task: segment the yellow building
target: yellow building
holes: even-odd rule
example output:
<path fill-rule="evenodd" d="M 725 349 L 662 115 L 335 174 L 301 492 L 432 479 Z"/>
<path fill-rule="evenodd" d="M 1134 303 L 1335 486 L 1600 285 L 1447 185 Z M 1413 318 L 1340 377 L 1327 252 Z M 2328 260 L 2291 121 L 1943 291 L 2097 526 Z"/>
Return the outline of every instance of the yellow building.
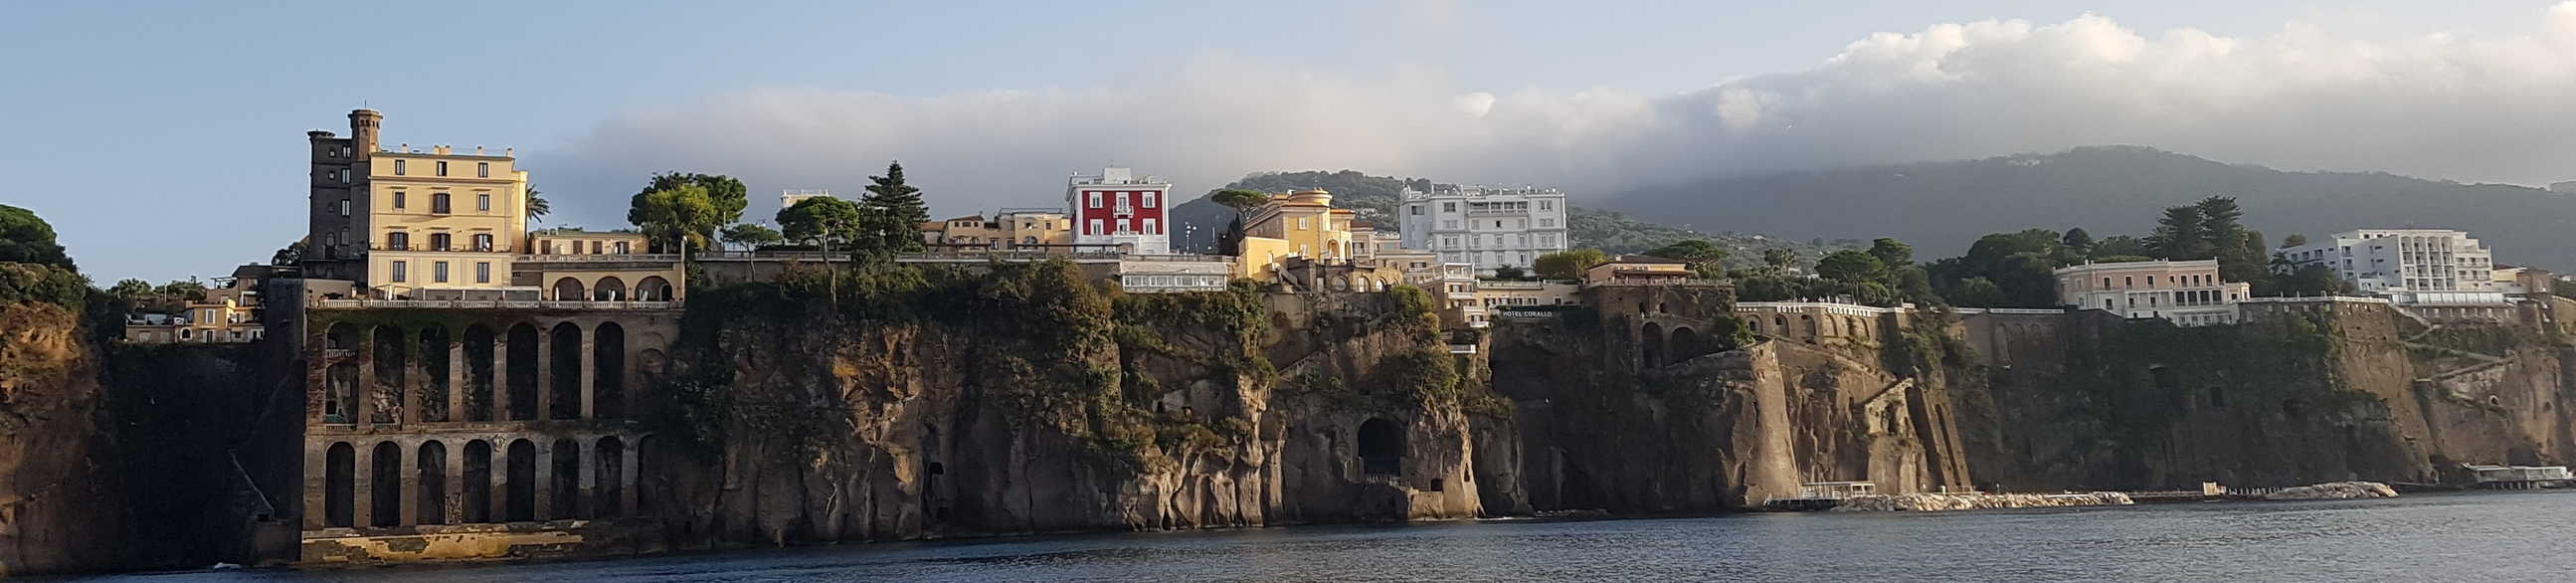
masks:
<path fill-rule="evenodd" d="M 1608 261 L 1588 268 L 1584 273 L 1583 286 L 1588 287 L 1607 285 L 1659 285 L 1688 283 L 1693 277 L 1689 264 L 1682 261 L 1642 255 L 1623 255 L 1611 257 Z"/>
<path fill-rule="evenodd" d="M 677 255 L 647 255 L 638 234 L 603 234 L 585 239 L 557 232 L 557 244 L 582 244 L 586 253 L 550 253 L 532 243 L 527 227 L 527 172 L 517 168 L 511 150 L 493 153 L 477 146 L 470 154 L 442 144 L 421 151 L 406 144 L 384 149 L 380 143 L 383 115 L 361 108 L 349 113 L 351 136 L 343 139 L 327 131 L 308 131 L 312 164 L 307 256 L 300 263 L 309 278 L 353 281 L 358 294 L 373 299 L 533 300 L 557 295 L 540 291 L 567 277 L 594 283 L 611 276 L 630 283 L 657 277 L 674 297 L 681 273 Z M 568 259 L 580 255 L 623 255 L 612 261 Z M 628 243 L 627 253 L 612 253 L 605 243 Z"/>
<path fill-rule="evenodd" d="M 1005 210 L 989 219 L 979 214 L 922 224 L 924 242 L 932 246 L 933 250 L 1069 250 L 1073 240 L 1070 218 L 1063 212 L 1031 210 Z"/>
<path fill-rule="evenodd" d="M 231 277 L 218 279 L 216 286 L 208 288 L 201 297 L 190 301 L 176 314 L 129 315 L 124 336 L 126 341 L 139 343 L 233 343 L 254 341 L 265 337 L 261 315 L 262 303 L 258 289 L 260 280 L 266 277 L 270 268 L 263 265 L 246 265 L 236 269 Z"/>
<path fill-rule="evenodd" d="M 677 254 L 654 253 L 647 237 L 637 231 L 588 231 L 577 229 L 550 229 L 529 233 L 528 253 L 516 256 L 512 284 L 516 288 L 542 287 L 544 299 L 556 301 L 673 301 L 685 279 Z"/>
<path fill-rule="evenodd" d="M 1352 248 L 1354 210 L 1332 208 L 1330 192 L 1317 189 L 1272 196 L 1269 203 L 1255 210 L 1246 226 L 1238 264 L 1243 276 L 1267 281 L 1275 278 L 1279 263 L 1286 258 L 1301 257 L 1326 263 L 1347 262 L 1353 257 Z M 1367 240 L 1375 241 L 1372 230 Z"/>

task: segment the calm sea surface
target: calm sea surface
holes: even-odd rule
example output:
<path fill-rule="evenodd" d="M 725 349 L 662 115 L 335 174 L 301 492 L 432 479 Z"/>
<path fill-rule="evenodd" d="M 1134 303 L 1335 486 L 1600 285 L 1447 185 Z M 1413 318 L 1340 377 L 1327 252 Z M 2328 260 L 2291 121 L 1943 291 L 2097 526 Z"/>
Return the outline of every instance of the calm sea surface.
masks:
<path fill-rule="evenodd" d="M 1903 514 L 1768 514 L 1686 519 L 1582 521 L 1495 521 L 1380 527 L 1323 526 L 1173 533 L 1120 534 L 854 545 L 541 564 L 169 573 L 124 577 L 147 581 L 313 579 L 424 581 L 1292 581 L 1448 580 L 1492 581 L 1819 580 L 2275 580 L 2376 579 L 2476 581 L 2576 579 L 2576 492 L 2421 494 L 2391 500 L 2163 505 L 2105 508 Z"/>

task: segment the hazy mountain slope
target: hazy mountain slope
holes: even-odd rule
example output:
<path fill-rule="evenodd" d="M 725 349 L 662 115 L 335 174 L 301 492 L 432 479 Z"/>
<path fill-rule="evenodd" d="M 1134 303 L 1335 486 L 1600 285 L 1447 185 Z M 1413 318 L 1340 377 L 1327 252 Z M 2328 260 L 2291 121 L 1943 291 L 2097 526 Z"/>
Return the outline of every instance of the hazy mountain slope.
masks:
<path fill-rule="evenodd" d="M 2576 269 L 2576 240 L 2561 236 L 2576 225 L 2576 197 L 2526 187 L 2425 180 L 2372 172 L 2286 172 L 2253 165 L 2233 165 L 2141 147 L 2084 147 L 2054 154 L 1862 167 L 1717 179 L 1624 192 L 1605 199 L 1603 206 L 1705 229 L 1759 229 L 1837 238 L 1892 236 L 1914 243 L 1924 257 L 1956 255 L 1981 234 L 2025 229 L 2083 227 L 2096 236 L 2146 233 L 2161 208 L 2212 195 L 2237 196 L 2245 211 L 2246 223 L 2274 240 L 2295 232 L 2314 237 L 2352 228 L 2417 226 L 2467 229 L 2491 244 L 2500 262 L 2537 265 L 2560 270 Z"/>

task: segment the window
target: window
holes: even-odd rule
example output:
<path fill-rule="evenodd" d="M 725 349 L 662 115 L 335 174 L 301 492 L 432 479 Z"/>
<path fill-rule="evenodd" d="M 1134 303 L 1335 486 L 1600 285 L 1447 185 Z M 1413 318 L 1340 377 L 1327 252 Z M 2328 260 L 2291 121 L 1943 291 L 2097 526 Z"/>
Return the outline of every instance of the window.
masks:
<path fill-rule="evenodd" d="M 338 203 L 338 214 L 343 217 L 347 217 L 350 216 L 350 201 L 347 199 L 341 199 Z"/>
<path fill-rule="evenodd" d="M 1087 226 L 1086 233 L 1093 235 L 1104 234 L 1102 219 L 1090 219 Z M 1098 203 L 1097 193 L 1094 193 L 1093 204 L 1096 207 Z"/>
<path fill-rule="evenodd" d="M 1552 210 L 1553 205 L 1553 201 L 1546 200 L 1538 201 L 1538 209 L 1543 211 Z"/>
<path fill-rule="evenodd" d="M 1148 208 L 1152 208 L 1156 206 L 1157 196 L 1155 192 L 1144 192 L 1140 206 Z"/>
<path fill-rule="evenodd" d="M 474 247 L 472 250 L 488 252 L 493 250 L 493 236 L 490 234 L 476 234 L 472 236 L 472 240 Z"/>
<path fill-rule="evenodd" d="M 475 283 L 490 283 L 490 278 L 491 264 L 488 262 L 477 262 L 475 265 Z"/>
<path fill-rule="evenodd" d="M 1299 218 L 1296 222 L 1296 230 L 1309 230 L 1311 227 L 1311 218 Z"/>
<path fill-rule="evenodd" d="M 1102 208 L 1102 193 L 1097 191 L 1088 192 L 1088 206 L 1091 208 Z"/>
<path fill-rule="evenodd" d="M 396 209 L 404 209 L 407 205 L 407 193 L 400 191 L 393 191 L 393 198 L 392 207 Z"/>
<path fill-rule="evenodd" d="M 393 250 L 408 250 L 408 233 L 404 232 L 391 232 L 387 234 L 386 243 L 386 248 Z"/>
<path fill-rule="evenodd" d="M 2102 286 L 2105 288 L 2109 288 L 2111 285 L 2110 278 L 2104 277 L 2102 280 Z"/>
<path fill-rule="evenodd" d="M 437 161 L 435 164 L 435 175 L 443 177 L 448 175 L 448 162 L 444 161 Z"/>
<path fill-rule="evenodd" d="M 477 211 L 491 211 L 491 195 L 488 193 L 477 193 Z"/>
<path fill-rule="evenodd" d="M 630 242 L 624 241 L 620 241 L 615 244 L 614 249 L 615 253 L 620 254 L 627 254 L 631 252 Z"/>
<path fill-rule="evenodd" d="M 489 162 L 477 162 L 477 169 L 478 177 L 483 178 L 489 178 Z"/>
<path fill-rule="evenodd" d="M 1158 220 L 1153 218 L 1143 219 L 1142 233 L 1147 234 L 1154 234 L 1158 233 Z"/>
<path fill-rule="evenodd" d="M 1554 219 L 1544 218 L 1539 219 L 1539 226 L 1542 228 L 1550 228 L 1554 226 Z"/>
<path fill-rule="evenodd" d="M 447 233 L 432 233 L 430 236 L 430 249 L 436 251 L 450 251 L 451 235 Z"/>
<path fill-rule="evenodd" d="M 433 263 L 433 282 L 438 283 L 444 283 L 448 282 L 448 262 L 444 261 L 438 261 Z"/>
<path fill-rule="evenodd" d="M 407 174 L 407 160 L 397 159 L 394 162 L 394 175 L 403 175 Z"/>
<path fill-rule="evenodd" d="M 2134 276 L 2123 276 L 2123 287 L 2132 287 L 2136 284 Z"/>
<path fill-rule="evenodd" d="M 432 213 L 437 214 L 447 214 L 451 212 L 450 197 L 449 193 L 433 193 L 432 197 Z"/>
<path fill-rule="evenodd" d="M 390 263 L 390 279 L 394 282 L 403 282 L 407 281 L 407 261 L 395 260 Z"/>
<path fill-rule="evenodd" d="M 1413 216 L 1419 216 L 1423 214 L 1423 205 L 1408 205 L 1408 213 Z"/>
<path fill-rule="evenodd" d="M 603 244 L 599 241 L 592 241 L 590 247 L 590 254 L 602 254 Z"/>
<path fill-rule="evenodd" d="M 339 182 L 343 185 L 351 183 L 351 171 L 345 167 L 337 171 Z"/>

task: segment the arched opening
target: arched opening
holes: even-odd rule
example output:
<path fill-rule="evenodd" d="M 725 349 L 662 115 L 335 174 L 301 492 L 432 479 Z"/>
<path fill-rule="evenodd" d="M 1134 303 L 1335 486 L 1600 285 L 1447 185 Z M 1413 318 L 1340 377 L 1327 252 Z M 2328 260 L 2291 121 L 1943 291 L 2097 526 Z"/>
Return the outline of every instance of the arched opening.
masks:
<path fill-rule="evenodd" d="M 354 448 L 347 442 L 336 442 L 327 449 L 325 464 L 326 472 L 323 511 L 325 527 L 353 527 L 355 473 Z"/>
<path fill-rule="evenodd" d="M 593 381 L 594 416 L 600 418 L 625 418 L 625 373 L 626 367 L 625 350 L 622 327 L 614 322 L 600 324 L 594 331 L 592 363 L 593 369 Z"/>
<path fill-rule="evenodd" d="M 646 349 L 637 354 L 636 370 L 639 376 L 637 386 L 649 390 L 658 385 L 664 376 L 668 360 L 660 350 Z M 646 393 L 638 392 L 638 397 L 630 406 L 633 416 L 640 418 L 649 416 L 651 412 L 647 409 L 652 401 L 641 397 Z M 652 344 L 648 339 L 647 344 Z"/>
<path fill-rule="evenodd" d="M 372 331 L 373 381 L 367 423 L 394 423 L 400 420 L 406 396 L 404 392 L 408 351 L 404 333 L 400 328 L 389 326 L 376 326 Z"/>
<path fill-rule="evenodd" d="M 657 466 L 654 438 L 650 436 L 640 437 L 636 445 L 638 482 L 634 485 L 639 489 L 635 511 L 638 516 L 650 516 L 654 514 L 655 502 L 661 491 L 655 479 L 654 471 Z"/>
<path fill-rule="evenodd" d="M 1405 448 L 1405 437 L 1402 429 L 1394 422 L 1373 418 L 1363 423 L 1358 430 L 1357 444 L 1364 474 L 1400 476 Z"/>
<path fill-rule="evenodd" d="M 416 524 L 446 524 L 448 515 L 446 482 L 447 464 L 447 453 L 443 444 L 437 441 L 428 441 L 421 446 L 416 462 L 417 502 Z"/>
<path fill-rule="evenodd" d="M 582 506 L 580 496 L 581 465 L 580 461 L 581 453 L 580 441 L 568 438 L 556 440 L 551 450 L 551 511 L 548 519 L 587 518 Z"/>
<path fill-rule="evenodd" d="M 325 349 L 330 350 L 354 350 L 358 347 L 354 330 L 348 323 L 333 323 L 327 329 L 325 336 Z"/>
<path fill-rule="evenodd" d="M 1803 330 L 1802 335 L 1802 339 L 1807 342 L 1812 343 L 1818 339 L 1819 331 L 1816 321 L 1812 315 L 1800 314 L 1799 325 Z"/>
<path fill-rule="evenodd" d="M 2206 388 L 2207 400 L 2210 407 L 2214 409 L 2224 409 L 2227 407 L 2224 391 L 2222 387 L 2214 385 Z"/>
<path fill-rule="evenodd" d="M 553 287 L 553 299 L 560 301 L 577 301 L 582 300 L 586 297 L 585 288 L 581 282 L 573 278 L 567 277 L 558 280 Z"/>
<path fill-rule="evenodd" d="M 1639 338 L 1642 368 L 1652 369 L 1664 365 L 1664 346 L 1666 336 L 1661 326 L 1656 323 L 1648 323 L 1643 326 Z"/>
<path fill-rule="evenodd" d="M 420 365 L 424 390 L 420 400 L 420 420 L 435 422 L 452 421 L 449 407 L 450 385 L 450 338 L 446 328 L 434 326 L 422 330 L 419 343 Z"/>
<path fill-rule="evenodd" d="M 327 371 L 325 405 L 325 421 L 329 423 L 354 423 L 356 419 L 356 395 L 358 383 L 359 369 L 355 364 L 343 361 L 332 364 Z"/>
<path fill-rule="evenodd" d="M 535 419 L 538 387 L 538 350 L 541 336 L 532 324 L 521 323 L 511 327 L 506 343 L 506 420 L 523 421 Z"/>
<path fill-rule="evenodd" d="M 533 443 L 526 439 L 519 439 L 511 442 L 507 449 L 505 489 L 506 521 L 528 521 L 537 520 L 535 515 L 537 452 Z"/>
<path fill-rule="evenodd" d="M 371 526 L 388 527 L 400 525 L 401 520 L 401 507 L 403 494 L 402 479 L 404 468 L 402 462 L 402 447 L 390 441 L 378 443 L 374 448 L 369 484 L 371 491 Z"/>
<path fill-rule="evenodd" d="M 596 498 L 594 517 L 607 518 L 623 516 L 624 512 L 622 497 L 624 493 L 623 472 L 624 443 L 618 437 L 609 436 L 599 439 L 593 458 L 593 481 Z"/>
<path fill-rule="evenodd" d="M 625 286 L 621 279 L 611 276 L 601 278 L 594 284 L 591 296 L 594 301 L 623 301 L 627 299 Z"/>
<path fill-rule="evenodd" d="M 1676 363 L 1684 362 L 1697 357 L 1706 353 L 1705 339 L 1700 334 L 1688 327 L 1675 327 L 1672 332 L 1670 344 L 1670 358 Z"/>
<path fill-rule="evenodd" d="M 469 325 L 465 331 L 463 345 L 465 373 L 465 411 L 460 414 L 469 421 L 493 421 L 494 389 L 494 351 L 496 338 L 492 330 L 480 324 Z"/>
<path fill-rule="evenodd" d="M 492 447 L 489 442 L 480 439 L 467 442 L 463 454 L 461 500 L 463 522 L 471 523 L 491 522 Z"/>
<path fill-rule="evenodd" d="M 571 322 L 556 324 L 550 333 L 550 355 L 549 370 L 553 371 L 546 417 L 552 419 L 578 419 L 580 415 L 583 349 L 579 327 Z"/>
<path fill-rule="evenodd" d="M 669 301 L 673 300 L 672 287 L 664 278 L 656 276 L 648 276 L 639 282 L 635 288 L 635 299 L 639 301 Z"/>

